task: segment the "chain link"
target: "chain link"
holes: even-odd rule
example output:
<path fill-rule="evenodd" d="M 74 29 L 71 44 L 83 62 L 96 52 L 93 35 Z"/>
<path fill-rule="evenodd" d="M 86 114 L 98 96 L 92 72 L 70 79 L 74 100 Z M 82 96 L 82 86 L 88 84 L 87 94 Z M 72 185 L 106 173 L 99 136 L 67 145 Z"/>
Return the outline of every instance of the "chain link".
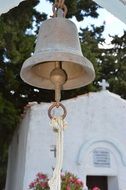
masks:
<path fill-rule="evenodd" d="M 66 117 L 67 113 L 65 106 L 59 102 L 55 102 L 49 107 L 48 111 L 48 115 L 50 119 L 54 118 L 56 116 L 52 115 L 52 110 L 56 108 L 56 109 L 60 107 L 61 109 L 62 107 L 63 113 L 63 114 L 59 116 L 63 119 Z"/>

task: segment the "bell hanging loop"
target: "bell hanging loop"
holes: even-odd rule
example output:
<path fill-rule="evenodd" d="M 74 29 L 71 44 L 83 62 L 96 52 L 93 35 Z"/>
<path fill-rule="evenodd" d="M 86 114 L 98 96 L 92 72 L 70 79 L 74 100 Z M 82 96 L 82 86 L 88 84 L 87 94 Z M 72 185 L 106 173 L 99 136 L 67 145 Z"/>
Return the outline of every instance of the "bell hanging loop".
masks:
<path fill-rule="evenodd" d="M 67 11 L 67 6 L 65 4 L 65 0 L 55 0 L 55 4 L 54 2 L 52 9 L 53 13 L 53 17 L 59 17 L 57 16 L 66 17 L 68 10 Z M 62 9 L 62 13 L 61 11 Z"/>

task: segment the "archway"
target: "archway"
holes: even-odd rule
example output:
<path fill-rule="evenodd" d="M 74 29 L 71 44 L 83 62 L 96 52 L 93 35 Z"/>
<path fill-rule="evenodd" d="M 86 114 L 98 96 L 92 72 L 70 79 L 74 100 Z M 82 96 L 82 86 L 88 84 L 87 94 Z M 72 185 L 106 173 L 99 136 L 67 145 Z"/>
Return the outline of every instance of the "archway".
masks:
<path fill-rule="evenodd" d="M 93 138 L 82 145 L 79 152 L 77 162 L 79 166 L 80 164 L 80 168 L 83 168 L 84 174 L 84 181 L 86 181 L 86 185 L 89 186 L 89 190 L 90 189 L 94 186 L 98 186 L 103 190 L 119 190 L 119 181 L 122 176 L 124 167 L 126 166 L 126 157 L 124 149 L 122 144 L 117 141 L 116 139 L 110 138 L 102 138 L 96 137 L 98 138 Z"/>

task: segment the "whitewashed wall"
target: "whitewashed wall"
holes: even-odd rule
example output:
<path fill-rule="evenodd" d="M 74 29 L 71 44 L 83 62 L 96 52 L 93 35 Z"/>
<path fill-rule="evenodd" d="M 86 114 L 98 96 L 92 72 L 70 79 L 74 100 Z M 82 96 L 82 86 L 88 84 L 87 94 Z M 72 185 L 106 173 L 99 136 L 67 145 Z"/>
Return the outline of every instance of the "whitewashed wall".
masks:
<path fill-rule="evenodd" d="M 126 189 L 126 182 L 125 178 L 126 174 L 126 107 L 126 101 L 122 99 L 118 96 L 107 91 L 102 91 L 95 93 L 90 93 L 67 101 L 63 101 L 68 113 L 66 119 L 69 127 L 65 130 L 64 139 L 64 156 L 63 171 L 70 171 L 79 176 L 82 180 L 86 181 L 86 175 L 104 175 L 108 176 L 109 190 L 122 190 Z M 34 178 L 36 174 L 41 171 L 50 175 L 52 174 L 52 169 L 55 165 L 55 159 L 53 154 L 50 150 L 50 146 L 55 144 L 55 134 L 49 125 L 49 119 L 47 113 L 50 104 L 43 103 L 32 106 L 26 115 L 14 137 L 10 148 L 10 152 L 6 190 L 26 190 L 29 184 Z M 93 151 L 100 148 L 107 150 L 110 154 L 110 167 L 95 167 L 93 159 Z M 17 136 L 19 136 L 17 141 Z"/>
<path fill-rule="evenodd" d="M 26 164 L 25 164 L 27 152 L 27 138 L 29 131 L 29 126 L 30 128 L 29 121 L 31 120 L 30 115 L 31 114 L 30 109 L 27 113 L 27 114 L 24 119 L 21 123 L 19 127 L 15 132 L 12 142 L 9 149 L 9 155 L 8 166 L 7 175 L 6 186 L 6 190 L 15 190 L 24 189 L 24 182 L 25 168 Z"/>

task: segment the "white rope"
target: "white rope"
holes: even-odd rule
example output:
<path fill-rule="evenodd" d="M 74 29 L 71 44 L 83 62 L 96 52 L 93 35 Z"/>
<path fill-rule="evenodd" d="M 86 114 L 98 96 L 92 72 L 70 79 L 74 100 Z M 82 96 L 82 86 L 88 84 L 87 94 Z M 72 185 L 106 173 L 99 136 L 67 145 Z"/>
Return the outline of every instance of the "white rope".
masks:
<path fill-rule="evenodd" d="M 53 119 L 52 117 L 51 123 L 51 127 L 52 125 L 53 129 L 56 133 L 57 138 L 56 143 L 56 166 L 53 172 L 52 178 L 50 179 L 48 183 L 50 188 L 50 190 L 61 190 L 61 172 L 63 160 L 63 134 L 64 128 L 66 125 L 66 124 L 62 118 L 63 117 L 54 117 Z"/>

